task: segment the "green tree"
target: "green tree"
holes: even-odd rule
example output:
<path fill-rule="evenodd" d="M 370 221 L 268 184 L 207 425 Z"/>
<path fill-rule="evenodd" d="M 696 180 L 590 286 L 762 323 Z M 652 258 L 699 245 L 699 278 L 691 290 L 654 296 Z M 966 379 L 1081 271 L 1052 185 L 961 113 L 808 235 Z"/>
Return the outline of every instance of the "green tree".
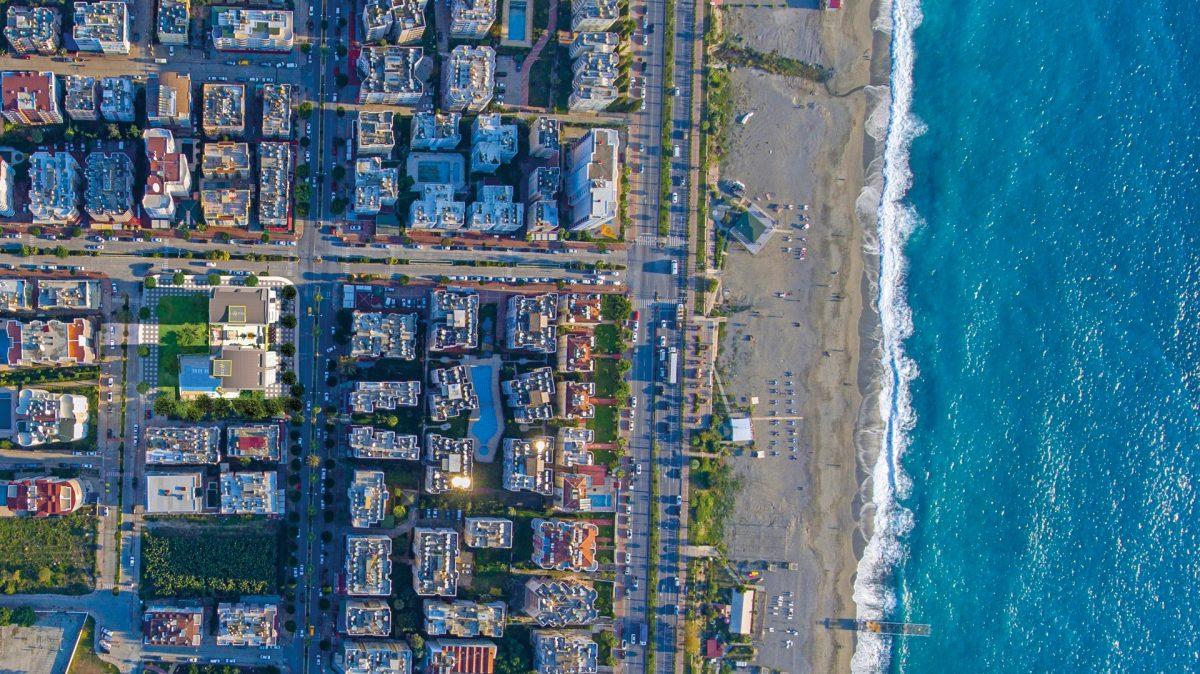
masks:
<path fill-rule="evenodd" d="M 259 283 L 259 278 L 255 275 L 251 275 L 246 278 L 244 282 L 247 287 L 257 287 Z"/>
<path fill-rule="evenodd" d="M 150 319 L 151 315 L 151 310 L 146 306 L 142 306 L 139 310 L 138 314 L 140 321 L 146 321 Z"/>
<path fill-rule="evenodd" d="M 140 345 L 138 348 L 138 355 L 143 358 L 148 358 L 150 355 L 150 350 L 149 346 L 145 345 Z"/>
<path fill-rule="evenodd" d="M 153 289 L 157 287 L 157 278 L 151 275 L 146 277 L 144 281 L 144 287 L 147 289 Z"/>
<path fill-rule="evenodd" d="M 216 272 L 210 272 L 207 276 L 206 280 L 208 285 L 213 286 L 220 285 L 221 281 L 221 276 Z"/>
<path fill-rule="evenodd" d="M 148 393 L 150 389 L 149 385 L 145 381 L 139 382 L 136 388 L 137 392 L 141 395 L 144 395 Z"/>
<path fill-rule="evenodd" d="M 280 350 L 281 354 L 287 357 L 292 357 L 295 353 L 295 348 L 293 344 L 289 342 L 280 345 Z"/>
<path fill-rule="evenodd" d="M 186 279 L 185 275 L 182 271 L 178 271 L 173 274 L 172 279 L 172 284 L 178 286 L 183 285 Z"/>
<path fill-rule="evenodd" d="M 12 611 L 11 618 L 12 624 L 24 627 L 29 627 L 36 623 L 37 618 L 36 613 L 32 607 L 26 606 L 20 606 Z"/>
<path fill-rule="evenodd" d="M 294 285 L 284 285 L 281 292 L 284 300 L 293 300 L 297 295 L 297 291 Z"/>
<path fill-rule="evenodd" d="M 67 248 L 63 245 L 59 245 L 54 248 L 53 253 L 56 257 L 60 259 L 64 259 L 69 256 L 69 252 Z"/>
<path fill-rule="evenodd" d="M 206 341 L 205 336 L 205 328 L 197 324 L 185 324 L 179 331 L 179 345 L 185 347 L 192 347 L 204 345 Z"/>
<path fill-rule="evenodd" d="M 330 174 L 332 179 L 336 181 L 340 181 L 344 179 L 346 175 L 347 171 L 344 165 L 340 164 L 334 166 L 331 170 Z"/>
<path fill-rule="evenodd" d="M 285 314 L 281 319 L 281 323 L 284 328 L 290 329 L 294 329 L 297 325 L 297 321 L 296 317 L 292 314 Z"/>

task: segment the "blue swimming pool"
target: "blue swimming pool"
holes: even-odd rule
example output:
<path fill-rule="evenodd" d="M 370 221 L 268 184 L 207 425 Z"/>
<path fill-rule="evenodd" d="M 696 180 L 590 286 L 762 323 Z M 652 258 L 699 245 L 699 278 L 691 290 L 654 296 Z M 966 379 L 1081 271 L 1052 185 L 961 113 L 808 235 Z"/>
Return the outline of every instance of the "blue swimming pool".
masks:
<path fill-rule="evenodd" d="M 507 30 L 507 40 L 520 41 L 527 39 L 526 38 L 527 3 L 523 0 L 511 0 L 509 6 Z"/>
<path fill-rule="evenodd" d="M 470 432 L 477 442 L 477 455 L 481 460 L 490 461 L 492 449 L 491 445 L 493 439 L 500 430 L 500 425 L 497 416 L 493 396 L 493 367 L 489 365 L 477 365 L 471 367 L 471 375 L 479 403 L 479 418 L 471 423 Z"/>

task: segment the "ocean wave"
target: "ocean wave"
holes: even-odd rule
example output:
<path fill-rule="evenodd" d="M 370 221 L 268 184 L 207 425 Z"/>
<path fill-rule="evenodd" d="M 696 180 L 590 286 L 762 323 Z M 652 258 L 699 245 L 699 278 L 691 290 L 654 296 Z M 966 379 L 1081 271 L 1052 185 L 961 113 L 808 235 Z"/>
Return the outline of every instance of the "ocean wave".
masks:
<path fill-rule="evenodd" d="M 900 540 L 913 526 L 912 514 L 899 503 L 910 492 L 911 482 L 899 465 L 916 419 L 911 404 L 910 382 L 918 375 L 917 364 L 905 355 L 904 343 L 913 330 L 910 308 L 906 302 L 904 245 L 920 217 L 903 200 L 913 181 L 908 157 L 912 141 L 924 131 L 924 126 L 912 113 L 914 49 L 913 34 L 922 17 L 919 0 L 882 0 L 880 16 L 889 25 L 875 27 L 891 32 L 891 83 L 879 97 L 879 102 L 867 121 L 867 133 L 883 140 L 881 156 L 868 166 L 868 180 L 857 205 L 859 210 L 874 202 L 875 237 L 867 240 L 879 260 L 879 277 L 876 301 L 880 319 L 882 380 L 878 400 L 880 430 L 878 453 L 866 487 L 871 501 L 865 512 L 875 511 L 870 534 L 858 566 L 853 596 L 860 619 L 883 617 L 894 610 L 896 601 L 892 574 L 905 553 Z M 851 668 L 855 673 L 880 672 L 889 667 L 890 639 L 860 632 Z"/>

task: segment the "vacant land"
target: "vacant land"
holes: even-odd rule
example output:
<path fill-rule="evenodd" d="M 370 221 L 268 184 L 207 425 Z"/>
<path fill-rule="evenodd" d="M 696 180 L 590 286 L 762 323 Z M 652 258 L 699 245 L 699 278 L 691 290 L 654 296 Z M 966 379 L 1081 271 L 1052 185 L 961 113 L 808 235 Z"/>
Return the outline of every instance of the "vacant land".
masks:
<path fill-rule="evenodd" d="M 156 310 L 159 328 L 158 385 L 173 392 L 178 384 L 179 368 L 178 357 L 184 354 L 208 353 L 208 332 L 207 327 L 208 305 L 207 296 L 197 295 L 163 296 L 158 301 Z"/>
<path fill-rule="evenodd" d="M 252 594 L 270 594 L 276 591 L 278 541 L 276 526 L 268 522 L 248 522 L 239 524 L 190 525 L 186 528 L 163 526 L 153 528 L 144 538 L 142 553 L 143 584 L 142 592 L 145 597 L 192 597 Z"/>
<path fill-rule="evenodd" d="M 86 594 L 94 587 L 94 562 L 95 518 L 89 508 L 64 517 L 42 518 L 0 519 L 0 591 L 6 594 L 38 593 Z"/>

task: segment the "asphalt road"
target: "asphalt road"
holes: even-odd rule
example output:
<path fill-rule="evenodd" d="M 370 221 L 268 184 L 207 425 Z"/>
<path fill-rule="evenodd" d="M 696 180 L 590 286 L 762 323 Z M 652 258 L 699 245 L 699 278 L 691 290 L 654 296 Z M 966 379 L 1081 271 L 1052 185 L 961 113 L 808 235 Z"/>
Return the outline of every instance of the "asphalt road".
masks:
<path fill-rule="evenodd" d="M 683 400 L 679 385 L 663 385 L 662 395 L 655 396 L 660 366 L 657 344 L 660 336 L 683 352 L 683 334 L 676 320 L 677 304 L 691 302 L 686 290 L 689 184 L 691 86 L 695 45 L 693 4 L 675 3 L 675 35 L 664 35 L 665 4 L 651 0 L 646 6 L 647 18 L 654 28 L 646 56 L 648 97 L 645 112 L 635 116 L 631 141 L 645 150 L 635 155 L 644 168 L 636 170 L 634 203 L 637 244 L 630 249 L 628 278 L 634 307 L 641 313 L 641 326 L 635 338 L 631 388 L 636 396 L 645 401 L 634 417 L 629 445 L 630 460 L 643 466 L 643 476 L 635 482 L 633 507 L 634 535 L 631 541 L 635 573 L 641 587 L 628 595 L 624 616 L 627 626 L 647 619 L 656 623 L 655 666 L 657 672 L 674 674 L 684 666 L 681 658 L 675 657 L 682 645 L 676 608 L 684 604 L 678 590 L 686 584 L 679 548 L 686 539 L 686 473 L 681 426 Z M 659 147 L 662 136 L 662 96 L 671 94 L 663 81 L 663 43 L 674 39 L 673 79 L 678 93 L 673 98 L 670 125 L 671 147 Z M 659 535 L 658 606 L 646 607 L 650 507 L 657 509 Z M 661 190 L 659 182 L 661 160 L 671 162 L 669 177 L 679 202 L 671 201 L 668 236 L 658 237 L 657 218 Z M 648 470 L 658 470 L 659 502 L 651 503 Z M 628 670 L 645 670 L 644 655 L 625 659 Z M 680 274 L 671 274 L 671 260 L 675 261 Z M 674 145 L 679 145 L 679 159 L 673 159 Z M 651 456 L 653 444 L 658 446 L 652 463 Z"/>
<path fill-rule="evenodd" d="M 676 305 L 688 301 L 684 292 L 687 264 L 687 206 L 686 179 L 689 153 L 688 112 L 691 106 L 692 8 L 685 3 L 676 3 L 676 35 L 665 35 L 665 2 L 650 0 L 645 4 L 645 16 L 651 27 L 648 44 L 636 54 L 646 60 L 646 109 L 633 116 L 627 158 L 634 166 L 633 193 L 630 200 L 637 242 L 630 248 L 627 278 L 634 309 L 640 313 L 640 325 L 634 340 L 630 391 L 643 402 L 633 413 L 628 449 L 630 466 L 643 470 L 631 488 L 633 533 L 623 549 L 630 551 L 633 563 L 619 585 L 625 601 L 619 603 L 619 638 L 644 621 L 656 623 L 655 663 L 655 671 L 673 674 L 684 664 L 676 655 L 680 638 L 676 614 L 669 612 L 682 603 L 675 581 L 683 583 L 679 554 L 681 541 L 686 538 L 686 498 L 681 427 L 682 399 L 679 386 L 663 386 L 663 395 L 655 395 L 660 366 L 657 345 L 660 336 L 682 350 L 682 331 L 676 321 Z M 672 104 L 671 138 L 680 148 L 680 160 L 671 160 L 672 147 L 661 147 L 663 95 L 670 95 L 663 80 L 664 40 L 675 39 L 674 79 L 680 92 Z M 670 176 L 680 203 L 671 207 L 668 236 L 658 237 L 658 218 L 661 161 L 672 161 Z M 658 606 L 647 607 L 650 516 L 651 508 L 657 509 L 659 535 Z M 624 662 L 626 671 L 646 671 L 644 649 L 634 648 Z M 652 470 L 658 471 L 660 502 L 651 502 L 649 477 Z M 671 274 L 674 259 L 681 274 Z M 638 590 L 632 590 L 632 579 L 637 578 Z"/>

